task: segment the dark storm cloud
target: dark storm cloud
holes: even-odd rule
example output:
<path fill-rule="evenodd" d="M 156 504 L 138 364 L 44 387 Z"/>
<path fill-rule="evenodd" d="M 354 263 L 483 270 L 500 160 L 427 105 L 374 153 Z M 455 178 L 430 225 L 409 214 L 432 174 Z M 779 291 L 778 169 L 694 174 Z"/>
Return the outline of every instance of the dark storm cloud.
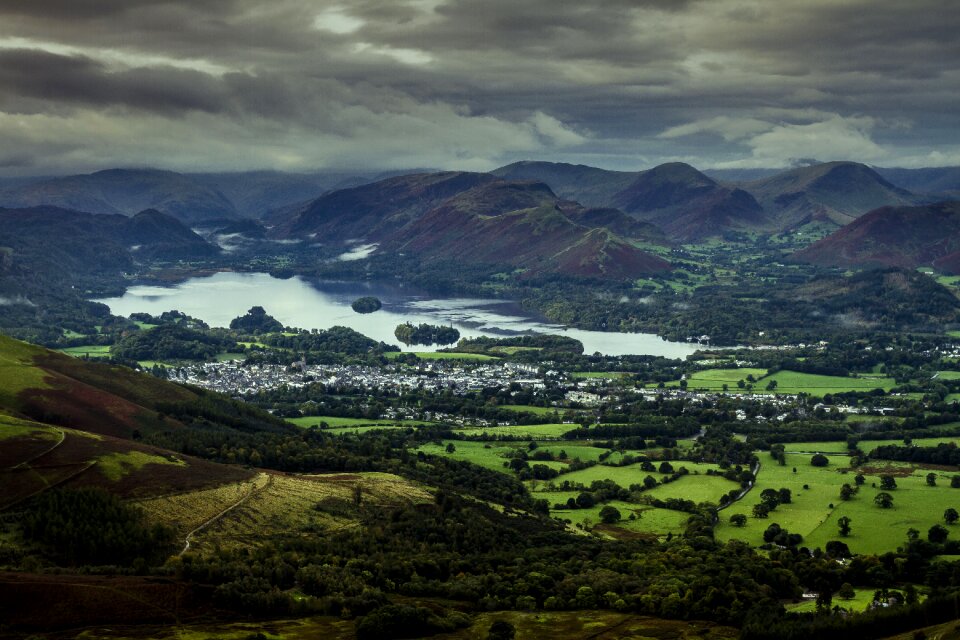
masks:
<path fill-rule="evenodd" d="M 960 164 L 960 122 L 955 107 L 960 89 L 960 25 L 951 0 L 779 0 L 587 0 L 574 3 L 551 0 L 359 0 L 319 3 L 308 0 L 108 0 L 97 2 L 8 0 L 0 3 L 0 148 L 26 149 L 36 167 L 88 169 L 124 163 L 182 168 L 304 168 L 328 166 L 459 166 L 478 169 L 529 156 L 634 168 L 676 158 L 700 165 L 785 165 L 797 157 L 848 158 L 882 164 Z"/>
<path fill-rule="evenodd" d="M 16 109 L 18 105 L 31 105 L 40 111 L 49 102 L 96 106 L 124 106 L 160 113 L 172 113 L 184 110 L 197 110 L 215 112 L 223 110 L 225 93 L 214 86 L 215 82 L 210 76 L 194 71 L 166 68 L 146 68 L 112 73 L 102 64 L 83 57 L 72 57 L 29 50 L 0 51 L 0 106 L 9 109 Z"/>

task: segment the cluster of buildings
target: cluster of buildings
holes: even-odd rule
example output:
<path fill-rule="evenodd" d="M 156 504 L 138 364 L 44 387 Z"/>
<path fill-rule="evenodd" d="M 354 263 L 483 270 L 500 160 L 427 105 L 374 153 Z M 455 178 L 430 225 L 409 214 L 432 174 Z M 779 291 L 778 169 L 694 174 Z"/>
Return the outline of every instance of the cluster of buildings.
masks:
<path fill-rule="evenodd" d="M 191 384 L 231 395 L 247 395 L 282 387 L 298 388 L 317 383 L 332 387 L 356 387 L 389 391 L 400 391 L 420 388 L 431 391 L 449 391 L 462 395 L 474 390 L 490 387 L 498 387 L 515 383 L 523 388 L 542 389 L 546 387 L 545 378 L 534 366 L 513 362 L 473 364 L 445 361 L 428 362 L 414 368 L 400 366 L 383 368 L 358 365 L 308 365 L 300 361 L 288 366 L 272 364 L 245 364 L 241 361 L 207 363 L 193 367 L 172 369 L 167 376 L 172 381 Z"/>

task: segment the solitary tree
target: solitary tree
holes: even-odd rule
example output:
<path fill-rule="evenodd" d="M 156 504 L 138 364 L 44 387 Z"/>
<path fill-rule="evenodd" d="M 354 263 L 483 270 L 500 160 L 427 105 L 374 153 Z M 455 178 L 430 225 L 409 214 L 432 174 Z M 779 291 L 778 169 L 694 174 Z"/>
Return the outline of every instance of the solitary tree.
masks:
<path fill-rule="evenodd" d="M 931 527 L 928 532 L 928 540 L 932 543 L 941 544 L 945 542 L 948 536 L 949 532 L 943 525 L 937 524 Z"/>
<path fill-rule="evenodd" d="M 838 592 L 839 597 L 845 600 L 849 600 L 855 597 L 856 593 L 854 589 L 851 584 L 844 582 L 841 586 Z"/>
<path fill-rule="evenodd" d="M 954 508 L 947 508 L 943 515 L 944 519 L 947 524 L 955 524 L 960 518 L 960 513 Z"/>
<path fill-rule="evenodd" d="M 600 510 L 599 515 L 603 523 L 608 524 L 614 524 L 620 521 L 622 517 L 621 512 L 611 505 L 606 505 Z"/>
<path fill-rule="evenodd" d="M 955 475 L 951 477 L 951 488 L 960 488 L 960 475 Z"/>
<path fill-rule="evenodd" d="M 855 492 L 852 486 L 846 483 L 841 486 L 840 495 L 841 499 L 845 501 L 850 500 L 854 496 Z"/>
<path fill-rule="evenodd" d="M 855 484 L 858 486 L 862 486 L 865 482 L 865 476 L 862 474 L 857 474 L 855 477 Z"/>
<path fill-rule="evenodd" d="M 839 531 L 840 535 L 845 537 L 850 535 L 851 527 L 851 519 L 847 516 L 841 516 L 838 520 Z"/>
<path fill-rule="evenodd" d="M 895 490 L 897 486 L 895 478 L 891 475 L 886 474 L 880 476 L 880 488 L 886 491 Z"/>
<path fill-rule="evenodd" d="M 823 467 L 828 466 L 829 460 L 824 454 L 817 453 L 812 456 L 811 461 L 811 465 L 817 467 Z"/>
<path fill-rule="evenodd" d="M 936 486 L 936 481 L 937 477 L 935 473 L 931 472 L 926 475 L 926 484 L 929 486 Z"/>
<path fill-rule="evenodd" d="M 731 515 L 729 520 L 731 524 L 737 527 L 742 527 L 746 525 L 747 519 L 747 515 L 738 513 Z"/>
<path fill-rule="evenodd" d="M 882 508 L 891 508 L 893 505 L 893 497 L 889 493 L 885 492 L 881 492 L 876 495 L 874 499 L 875 504 Z"/>
<path fill-rule="evenodd" d="M 770 509 L 766 504 L 761 503 L 753 506 L 752 511 L 753 517 L 758 519 L 763 518 L 768 518 Z"/>

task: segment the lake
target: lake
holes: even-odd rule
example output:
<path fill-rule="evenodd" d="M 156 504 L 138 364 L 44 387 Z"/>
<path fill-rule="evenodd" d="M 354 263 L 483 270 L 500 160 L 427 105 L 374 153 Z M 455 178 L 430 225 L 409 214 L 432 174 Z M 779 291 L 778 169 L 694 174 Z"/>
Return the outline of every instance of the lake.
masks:
<path fill-rule="evenodd" d="M 175 309 L 202 320 L 212 326 L 224 327 L 253 306 L 260 306 L 286 326 L 308 329 L 326 329 L 336 325 L 347 326 L 371 338 L 400 346 L 405 351 L 433 351 L 440 346 L 402 345 L 393 334 L 396 325 L 406 322 L 451 325 L 457 328 L 463 337 L 503 337 L 530 332 L 567 336 L 582 341 L 587 354 L 597 352 L 607 355 L 653 355 L 681 358 L 693 353 L 699 345 L 667 341 L 653 334 L 587 331 L 544 322 L 522 311 L 516 303 L 502 300 L 434 297 L 393 283 L 310 281 L 301 278 L 279 279 L 263 273 L 222 272 L 208 277 L 192 278 L 172 287 L 132 286 L 123 296 L 97 300 L 110 307 L 112 314 L 125 316 L 141 311 L 154 315 Z M 371 314 L 357 314 L 349 305 L 360 296 L 375 296 L 383 302 L 383 309 Z"/>

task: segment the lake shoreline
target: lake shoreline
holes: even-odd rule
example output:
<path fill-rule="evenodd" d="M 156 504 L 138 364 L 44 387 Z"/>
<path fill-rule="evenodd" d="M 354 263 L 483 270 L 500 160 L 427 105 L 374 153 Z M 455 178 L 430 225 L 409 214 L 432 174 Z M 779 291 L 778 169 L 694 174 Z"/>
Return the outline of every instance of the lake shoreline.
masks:
<path fill-rule="evenodd" d="M 670 342 L 654 334 L 593 331 L 564 326 L 544 320 L 542 315 L 530 313 L 513 300 L 471 297 L 441 297 L 405 284 L 379 281 L 313 280 L 297 275 L 282 279 L 265 272 L 216 269 L 164 273 L 131 282 L 123 295 L 95 300 L 108 305 L 114 314 L 127 316 L 135 312 L 159 313 L 175 309 L 199 318 L 212 326 L 227 326 L 232 318 L 243 314 L 252 306 L 262 306 L 287 326 L 309 329 L 324 329 L 338 324 L 352 328 L 376 340 L 392 343 L 394 326 L 404 322 L 442 324 L 457 327 L 464 337 L 503 337 L 534 334 L 564 335 L 581 341 L 587 354 L 598 352 L 605 355 L 648 355 L 683 358 L 704 347 L 695 343 Z M 349 306 L 355 298 L 370 294 L 383 300 L 384 308 L 372 314 L 357 314 Z"/>

